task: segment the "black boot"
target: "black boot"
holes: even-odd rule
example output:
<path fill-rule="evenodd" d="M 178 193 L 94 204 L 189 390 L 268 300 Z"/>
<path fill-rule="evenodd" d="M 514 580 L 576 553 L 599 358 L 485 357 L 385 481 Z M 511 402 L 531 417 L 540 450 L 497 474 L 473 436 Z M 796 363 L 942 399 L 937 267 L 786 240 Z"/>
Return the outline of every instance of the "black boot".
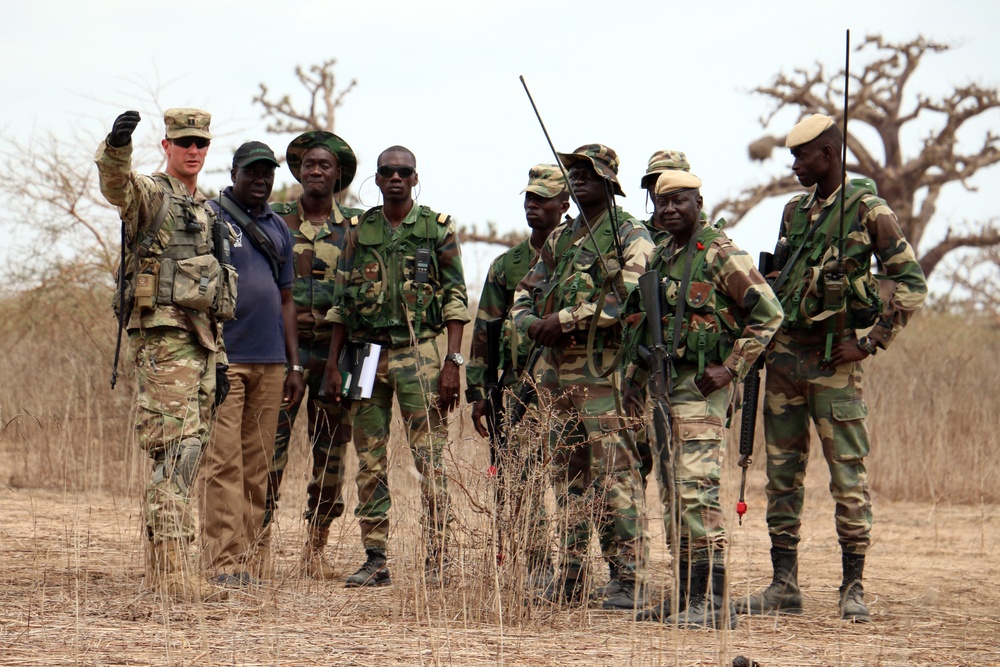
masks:
<path fill-rule="evenodd" d="M 869 611 L 864 602 L 863 596 L 864 592 L 862 582 L 865 559 L 865 554 L 842 553 L 843 580 L 840 589 L 839 606 L 841 618 L 848 621 L 866 623 L 870 621 Z"/>
<path fill-rule="evenodd" d="M 617 594 L 620 589 L 619 578 L 619 567 L 612 561 L 608 561 L 609 581 L 606 585 L 595 587 L 590 593 L 590 598 L 594 601 L 601 601 L 611 595 Z"/>
<path fill-rule="evenodd" d="M 569 567 L 560 576 L 554 577 L 541 595 L 542 600 L 555 604 L 564 604 L 578 606 L 585 601 L 586 582 L 585 569 L 577 567 Z"/>
<path fill-rule="evenodd" d="M 372 549 L 366 549 L 367 560 L 356 572 L 348 577 L 345 583 L 345 587 L 379 587 L 388 586 L 392 583 L 385 552 Z"/>
<path fill-rule="evenodd" d="M 727 578 L 724 564 L 712 564 L 708 562 L 700 562 L 692 564 L 690 595 L 688 608 L 667 618 L 667 623 L 683 628 L 708 628 L 719 629 L 726 626 L 733 630 L 737 627 L 738 619 L 732 604 L 727 603 Z"/>
<path fill-rule="evenodd" d="M 672 594 L 667 596 L 658 604 L 641 611 L 636 615 L 636 621 L 645 621 L 664 622 L 673 612 L 673 600 L 672 595 L 676 595 L 678 612 L 685 610 L 688 604 L 689 577 L 689 563 L 681 560 L 678 565 L 678 580 Z"/>
<path fill-rule="evenodd" d="M 773 578 L 769 586 L 758 593 L 736 599 L 734 606 L 738 614 L 802 614 L 802 598 L 797 579 L 797 551 L 772 546 L 771 551 Z"/>

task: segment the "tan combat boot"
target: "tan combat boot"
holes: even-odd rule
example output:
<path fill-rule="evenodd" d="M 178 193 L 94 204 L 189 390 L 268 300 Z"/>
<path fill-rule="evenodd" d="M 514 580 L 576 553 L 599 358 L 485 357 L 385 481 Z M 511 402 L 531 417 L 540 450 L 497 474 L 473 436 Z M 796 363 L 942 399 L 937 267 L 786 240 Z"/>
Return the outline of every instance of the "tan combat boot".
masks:
<path fill-rule="evenodd" d="M 316 579 L 325 580 L 335 579 L 336 575 L 334 568 L 323 557 L 323 550 L 328 541 L 329 527 L 321 528 L 310 524 L 307 529 L 307 537 L 302 556 L 302 569 L 304 576 Z"/>
<path fill-rule="evenodd" d="M 199 576 L 187 556 L 187 545 L 179 540 L 166 540 L 150 543 L 150 561 L 147 565 L 147 573 L 152 575 L 149 580 L 150 588 L 164 597 L 179 601 L 220 601 L 228 598 L 228 593 L 210 585 Z"/>

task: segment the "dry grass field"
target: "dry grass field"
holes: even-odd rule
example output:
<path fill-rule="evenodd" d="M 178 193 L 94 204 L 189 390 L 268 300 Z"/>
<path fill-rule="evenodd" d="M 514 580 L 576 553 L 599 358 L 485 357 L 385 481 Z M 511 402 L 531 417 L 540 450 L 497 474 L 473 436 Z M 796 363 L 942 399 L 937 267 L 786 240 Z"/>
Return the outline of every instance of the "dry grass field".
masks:
<path fill-rule="evenodd" d="M 793 665 L 989 665 L 1000 661 L 1000 426 L 998 415 L 1000 332 L 943 313 L 920 316 L 889 352 L 875 359 L 865 388 L 873 410 L 871 472 L 876 521 L 866 574 L 866 595 L 874 622 L 853 627 L 837 620 L 839 557 L 824 463 L 815 455 L 810 468 L 800 574 L 807 608 L 803 617 L 742 619 L 735 631 L 684 631 L 598 610 L 524 605 L 515 564 L 496 565 L 492 540 L 486 444 L 471 429 L 467 406 L 452 427 L 449 467 L 458 518 L 459 564 L 446 588 L 426 587 L 419 577 L 417 485 L 404 442 L 394 437 L 391 454 L 393 587 L 372 591 L 343 588 L 340 582 L 317 582 L 299 578 L 298 557 L 305 530 L 301 520 L 306 474 L 304 432 L 299 427 L 278 518 L 274 577 L 262 588 L 238 592 L 222 603 L 164 605 L 143 591 L 138 497 L 147 465 L 127 436 L 133 379 L 126 376 L 113 395 L 107 390 L 110 326 L 89 327 L 104 311 L 68 307 L 56 323 L 26 319 L 9 303 L 0 308 L 0 503 L 0 665 L 728 665 L 741 654 L 767 667 Z M 749 514 L 741 527 L 732 512 L 739 477 L 733 454 L 725 462 L 724 507 L 729 511 L 731 592 L 754 590 L 770 578 L 765 522 L 761 442 L 748 489 Z M 351 574 L 364 557 L 351 512 L 336 522 L 328 554 L 340 574 Z M 670 577 L 654 487 L 649 488 L 653 581 L 662 587 Z M 592 569 L 599 584 L 607 575 L 595 548 Z M 355 490 L 348 484 L 346 505 L 353 507 Z"/>

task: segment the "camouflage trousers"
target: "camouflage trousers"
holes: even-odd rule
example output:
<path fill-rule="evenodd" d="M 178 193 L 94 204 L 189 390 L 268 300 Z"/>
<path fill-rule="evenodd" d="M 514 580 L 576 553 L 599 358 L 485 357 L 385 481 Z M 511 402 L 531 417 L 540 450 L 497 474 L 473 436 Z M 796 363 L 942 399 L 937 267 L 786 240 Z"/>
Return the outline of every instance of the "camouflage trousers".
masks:
<path fill-rule="evenodd" d="M 308 393 L 307 405 L 308 433 L 312 456 L 312 473 L 307 488 L 305 518 L 308 523 L 323 528 L 327 527 L 345 511 L 342 493 L 344 470 L 344 460 L 351 437 L 350 413 L 341 403 L 329 401 L 320 396 L 329 349 L 328 341 L 302 343 L 299 347 L 299 360 L 304 369 L 304 378 Z M 269 473 L 264 526 L 271 524 L 280 496 L 279 489 L 288 460 L 288 450 L 293 425 L 303 401 L 292 404 L 282 403 L 275 439 L 274 455 Z"/>
<path fill-rule="evenodd" d="M 696 370 L 680 367 L 670 395 L 671 442 L 667 448 L 657 444 L 651 418 L 647 424 L 647 435 L 653 447 L 663 512 L 664 529 L 668 547 L 676 547 L 682 561 L 723 563 L 727 539 L 720 500 L 721 466 L 725 451 L 725 421 L 732 394 L 732 387 L 716 391 L 706 399 L 696 387 Z M 671 544 L 670 538 L 676 525 L 678 544 Z M 652 401 L 647 400 L 646 414 L 652 415 Z"/>
<path fill-rule="evenodd" d="M 388 543 L 388 514 L 391 504 L 388 482 L 388 461 L 387 450 L 390 432 L 392 398 L 394 394 L 398 400 L 408 442 L 420 480 L 423 512 L 422 526 L 429 554 L 434 555 L 444 548 L 451 515 L 443 453 L 446 442 L 447 421 L 437 407 L 441 359 L 435 339 L 427 339 L 414 346 L 381 350 L 372 397 L 356 401 L 352 407 L 354 442 L 359 462 L 357 477 L 358 503 L 354 513 L 360 520 L 362 542 L 366 549 L 385 551 Z"/>
<path fill-rule="evenodd" d="M 644 502 L 634 443 L 625 423 L 619 414 L 620 392 L 615 374 L 609 379 L 591 375 L 586 362 L 586 352 L 566 349 L 547 349 L 539 361 L 535 372 L 540 384 L 539 407 L 543 428 L 548 427 L 556 499 L 561 512 L 560 523 L 562 550 L 559 563 L 565 571 L 579 570 L 584 565 L 593 526 L 597 530 L 603 556 L 624 580 L 645 580 L 648 545 L 645 528 Z M 597 366 L 604 368 L 613 361 L 614 349 L 607 349 L 600 353 Z"/>
<path fill-rule="evenodd" d="M 215 390 L 215 353 L 200 345 L 194 333 L 174 327 L 158 327 L 149 329 L 129 331 L 129 352 L 135 366 L 138 385 L 135 428 L 138 443 L 149 455 L 153 463 L 153 472 L 145 490 L 144 516 L 147 538 L 152 541 L 175 540 L 192 540 L 195 532 L 195 521 L 190 497 L 203 451 L 209 439 Z"/>
<path fill-rule="evenodd" d="M 548 465 L 548 435 L 540 426 L 537 399 L 527 405 L 521 421 L 511 429 L 513 433 L 497 446 L 491 442 L 491 462 L 496 467 L 497 483 L 497 529 L 501 537 L 500 545 L 516 546 L 530 564 L 549 560 L 548 527 L 544 498 L 545 491 L 551 486 Z M 516 392 L 519 385 L 513 385 L 504 392 L 504 414 L 511 415 L 517 402 Z M 509 424 L 503 424 L 504 429 L 510 429 Z M 516 559 L 520 553 L 513 553 Z"/>
<path fill-rule="evenodd" d="M 864 458 L 869 452 L 870 446 L 864 419 L 868 412 L 862 393 L 862 364 L 856 362 L 825 370 L 818 367 L 824 354 L 824 345 L 799 345 L 782 331 L 774 336 L 772 349 L 767 352 L 767 363 L 764 421 L 767 458 L 767 521 L 772 544 L 785 549 L 796 549 L 799 542 L 805 478 L 810 444 L 809 422 L 814 422 L 831 475 L 830 490 L 836 505 L 835 520 L 840 544 L 846 553 L 864 554 L 870 541 L 872 509 Z"/>

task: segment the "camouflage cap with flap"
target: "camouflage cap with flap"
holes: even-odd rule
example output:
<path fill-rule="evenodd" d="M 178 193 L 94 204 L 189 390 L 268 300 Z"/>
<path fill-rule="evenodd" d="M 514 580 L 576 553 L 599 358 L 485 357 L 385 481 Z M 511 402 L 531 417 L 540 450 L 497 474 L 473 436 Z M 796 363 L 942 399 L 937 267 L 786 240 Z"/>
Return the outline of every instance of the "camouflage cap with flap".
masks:
<path fill-rule="evenodd" d="M 673 170 L 690 171 L 690 165 L 684 152 L 664 149 L 654 152 L 649 159 L 647 170 L 640 183 L 640 187 L 647 190 L 655 184 L 659 174 L 667 170 Z"/>
<path fill-rule="evenodd" d="M 625 196 L 617 176 L 620 162 L 616 152 L 611 148 L 601 144 L 590 144 L 579 147 L 571 153 L 557 153 L 562 164 L 568 169 L 574 163 L 585 160 L 589 162 L 599 175 L 613 183 L 615 195 Z"/>
<path fill-rule="evenodd" d="M 209 129 L 211 120 L 211 113 L 195 108 L 172 108 L 164 111 L 165 135 L 167 139 L 174 139 L 189 136 L 212 139 Z"/>
<path fill-rule="evenodd" d="M 533 166 L 529 171 L 529 181 L 522 193 L 531 192 L 546 198 L 554 197 L 566 191 L 566 182 L 562 172 L 558 165 L 545 163 Z"/>
<path fill-rule="evenodd" d="M 303 156 L 313 148 L 320 147 L 324 148 L 337 157 L 341 172 L 340 177 L 334 187 L 334 192 L 340 192 L 347 188 L 353 180 L 357 171 L 357 157 L 347 142 L 337 135 L 326 131 L 310 131 L 302 134 L 292 140 L 286 151 L 286 162 L 294 178 L 301 183 L 300 173 Z"/>

